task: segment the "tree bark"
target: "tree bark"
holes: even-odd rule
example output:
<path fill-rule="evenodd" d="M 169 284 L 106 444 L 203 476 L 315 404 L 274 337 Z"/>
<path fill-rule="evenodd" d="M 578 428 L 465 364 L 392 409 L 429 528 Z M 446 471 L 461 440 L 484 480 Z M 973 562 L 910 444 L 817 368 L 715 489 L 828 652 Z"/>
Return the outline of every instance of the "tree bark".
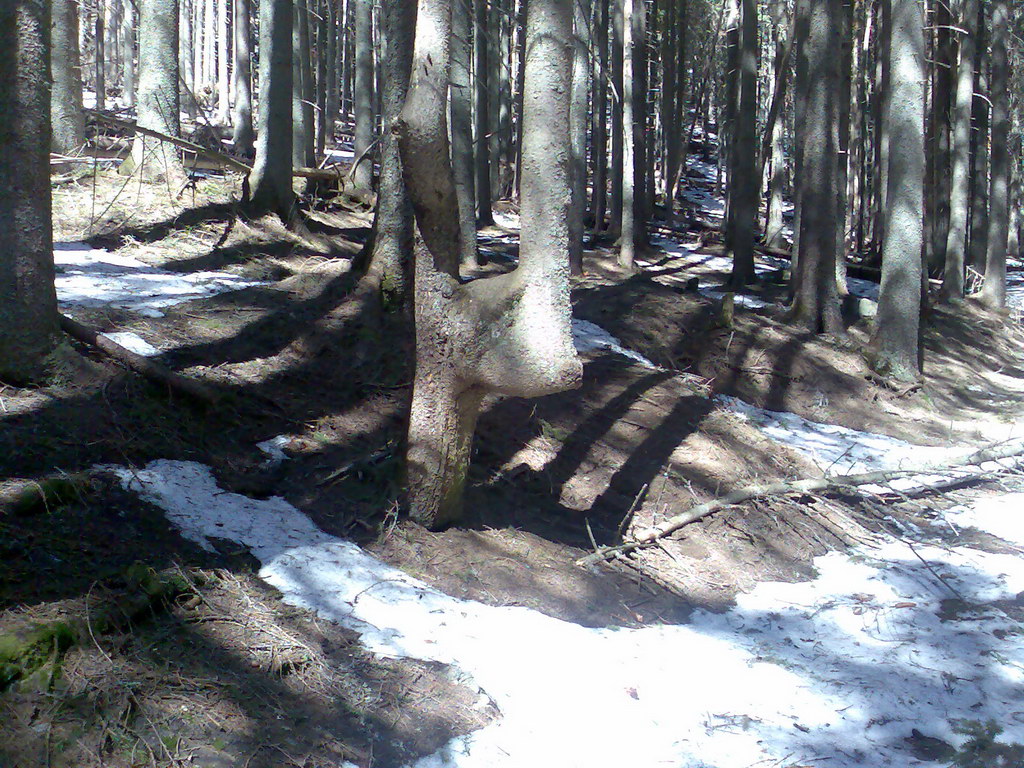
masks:
<path fill-rule="evenodd" d="M 254 149 L 254 137 L 252 110 L 252 89 L 250 40 L 251 28 L 251 0 L 234 0 L 233 8 L 234 56 L 233 82 L 234 100 L 232 116 L 233 137 L 232 141 L 235 151 L 246 157 L 252 156 Z"/>
<path fill-rule="evenodd" d="M 472 0 L 475 18 L 474 75 L 475 167 L 476 171 L 475 188 L 477 221 L 482 227 L 493 223 L 492 203 L 493 199 L 491 179 L 491 146 L 493 142 L 490 133 L 490 114 L 489 81 L 491 74 L 488 52 L 487 29 L 487 0 Z M 455 13 L 463 13 L 459 8 Z"/>
<path fill-rule="evenodd" d="M 885 212 L 881 291 L 870 357 L 872 368 L 881 375 L 900 381 L 915 381 L 920 373 L 919 325 L 921 290 L 924 207 L 924 121 L 926 90 L 924 19 L 919 0 L 888 0 L 891 4 L 892 33 L 888 52 L 890 71 L 900 74 L 891 80 L 884 113 L 890 138 L 887 204 Z"/>
<path fill-rule="evenodd" d="M 86 142 L 82 98 L 81 65 L 78 44 L 78 4 L 73 0 L 53 0 L 51 27 L 51 57 L 52 67 L 51 120 L 52 124 L 51 147 L 54 152 L 73 155 L 83 148 Z"/>
<path fill-rule="evenodd" d="M 477 267 L 477 221 L 478 199 L 476 184 L 477 178 L 475 161 L 479 162 L 480 152 L 486 153 L 486 141 L 480 141 L 474 154 L 472 103 L 474 98 L 471 88 L 470 68 L 474 47 L 474 37 L 471 16 L 461 8 L 455 8 L 452 19 L 451 80 L 449 94 L 452 163 L 458 202 L 458 214 L 460 230 L 460 261 L 463 266 L 470 269 Z M 482 28 L 477 30 L 479 38 L 485 34 Z M 484 45 L 484 41 L 478 41 L 477 46 Z"/>
<path fill-rule="evenodd" d="M 229 67 L 228 63 L 229 51 L 228 20 L 229 0 L 219 0 L 217 11 L 217 85 L 218 107 L 215 120 L 217 125 L 225 126 L 229 125 L 230 106 Z"/>
<path fill-rule="evenodd" d="M 138 125 L 174 137 L 180 136 L 180 117 L 178 51 L 178 26 L 179 16 L 177 0 L 139 0 L 139 43 L 140 51 L 137 113 Z M 186 178 L 183 166 L 174 147 L 168 143 L 137 134 L 134 141 L 131 159 L 121 166 L 124 171 L 139 172 L 150 178 L 164 177 L 174 185 L 183 184 Z"/>
<path fill-rule="evenodd" d="M 951 97 L 955 89 L 952 74 L 956 66 L 952 32 L 953 20 L 947 0 L 933 0 L 934 55 L 935 63 L 932 69 L 932 99 L 929 144 L 930 174 L 932 182 L 928 189 L 928 218 L 931 234 L 927 264 L 930 273 L 939 275 L 946 262 L 946 252 L 949 230 L 951 179 L 951 157 L 952 135 L 950 121 Z"/>
<path fill-rule="evenodd" d="M 95 108 L 103 111 L 106 107 L 106 68 L 105 64 L 107 56 L 105 34 L 105 0 L 97 0 L 96 11 L 94 22 L 94 38 L 95 54 L 94 69 L 95 91 Z"/>
<path fill-rule="evenodd" d="M 608 170 L 608 125 L 607 118 L 608 96 L 608 40 L 609 0 L 593 0 L 595 9 L 594 37 L 596 52 L 593 78 L 594 88 L 592 116 L 593 116 L 592 137 L 592 160 L 594 170 L 591 209 L 593 217 L 593 232 L 597 234 L 604 231 L 607 206 Z"/>
<path fill-rule="evenodd" d="M 558 0 L 532 0 L 528 11 L 522 164 L 522 223 L 520 265 L 512 274 L 458 284 L 458 231 L 455 221 L 456 202 L 450 162 L 444 104 L 449 75 L 451 11 L 450 0 L 420 0 L 412 81 L 400 122 L 399 139 L 404 175 L 415 210 L 417 229 L 415 284 L 417 361 L 407 447 L 408 499 L 411 516 L 431 528 L 441 527 L 459 518 L 473 432 L 481 399 L 486 392 L 532 397 L 578 386 L 582 371 L 571 341 L 568 286 L 569 133 L 567 95 L 570 83 L 572 8 Z"/>
<path fill-rule="evenodd" d="M 136 85 L 134 56 L 135 48 L 135 8 L 132 0 L 123 0 L 122 13 L 122 21 L 120 37 L 122 77 L 124 102 L 126 106 L 134 106 Z"/>
<path fill-rule="evenodd" d="M 372 0 L 354 0 L 355 8 L 355 63 L 353 101 L 355 122 L 354 153 L 357 159 L 368 149 L 373 140 L 374 129 L 373 98 L 372 4 Z M 372 187 L 373 165 L 372 159 L 368 158 L 356 170 L 354 178 L 357 187 L 368 190 Z"/>
<path fill-rule="evenodd" d="M 1010 34 L 1008 0 L 992 0 L 992 73 L 991 78 L 992 114 L 992 135 L 989 242 L 984 282 L 981 299 L 985 305 L 994 308 L 1003 308 L 1006 302 L 1006 267 L 1009 224 L 1009 191 L 1011 176 L 1011 159 L 1008 151 L 1010 132 L 1008 39 Z"/>
<path fill-rule="evenodd" d="M 310 61 L 309 10 L 306 0 L 293 0 L 293 18 L 292 41 L 293 48 L 292 101 L 292 154 L 293 166 L 315 166 L 314 146 L 313 84 Z M 361 168 L 368 167 L 372 170 L 372 161 L 357 169 L 356 176 L 357 180 Z M 360 156 L 357 150 L 356 157 Z"/>
<path fill-rule="evenodd" d="M 50 107 L 49 80 L 50 3 L 45 0 L 17 0 L 0 4 L 0 113 L 5 117 L 0 123 L 0 202 L 0 381 L 17 385 L 42 381 L 48 373 L 48 358 L 56 346 L 59 335 L 52 248 L 49 161 Z"/>
<path fill-rule="evenodd" d="M 637 42 L 633 37 L 635 30 L 634 15 L 640 11 L 634 4 L 644 0 L 621 0 L 622 14 L 622 127 L 623 144 L 621 174 L 622 183 L 621 202 L 621 221 L 619 233 L 619 266 L 628 271 L 634 271 L 638 223 L 636 219 L 636 198 L 637 190 L 636 157 L 637 117 L 634 113 L 636 102 L 634 91 L 636 83 L 635 72 Z"/>
<path fill-rule="evenodd" d="M 574 35 L 570 114 L 570 141 L 572 156 L 570 170 L 572 201 L 569 222 L 569 254 L 570 270 L 573 275 L 583 275 L 584 223 L 587 200 L 587 137 L 589 78 L 590 67 L 589 54 L 591 44 L 589 27 L 590 19 L 590 0 L 575 0 L 573 4 L 574 12 Z"/>
<path fill-rule="evenodd" d="M 730 286 L 738 288 L 753 282 L 755 277 L 754 264 L 754 246 L 761 178 L 757 168 L 756 118 L 757 108 L 758 32 L 756 1 L 742 0 L 740 5 L 741 15 L 739 34 L 737 120 L 733 135 L 732 165 L 729 178 L 731 235 L 728 239 L 732 249 L 733 264 Z"/>
<path fill-rule="evenodd" d="M 967 263 L 978 274 L 984 271 L 988 245 L 989 143 L 990 120 L 989 111 L 989 88 L 987 68 L 988 58 L 988 35 L 984 2 L 979 2 L 977 21 L 978 42 L 975 54 L 975 74 L 976 86 L 973 98 L 971 146 L 971 196 L 970 211 L 971 231 Z"/>
<path fill-rule="evenodd" d="M 294 199 L 292 184 L 292 6 L 291 0 L 262 0 L 260 4 L 260 32 L 259 81 L 260 93 L 255 165 L 248 178 L 249 190 L 247 206 L 255 212 L 275 212 L 286 222 L 292 219 Z"/>
<path fill-rule="evenodd" d="M 843 333 L 836 286 L 835 269 L 838 218 L 835 189 L 837 176 L 838 84 L 839 16 L 843 11 L 842 0 L 798 0 L 796 5 L 798 60 L 797 93 L 804 106 L 798 113 L 804 127 L 798 179 L 798 193 L 800 198 L 799 249 L 794 275 L 794 297 L 790 318 L 814 332 Z"/>
<path fill-rule="evenodd" d="M 946 298 L 957 299 L 964 295 L 965 286 L 964 282 L 968 235 L 970 198 L 969 184 L 971 130 L 971 114 L 973 101 L 977 11 L 978 0 L 961 0 L 959 22 L 962 32 L 960 38 L 960 52 L 956 72 L 956 90 L 953 125 L 952 164 L 952 176 L 950 202 L 950 214 L 942 292 Z"/>

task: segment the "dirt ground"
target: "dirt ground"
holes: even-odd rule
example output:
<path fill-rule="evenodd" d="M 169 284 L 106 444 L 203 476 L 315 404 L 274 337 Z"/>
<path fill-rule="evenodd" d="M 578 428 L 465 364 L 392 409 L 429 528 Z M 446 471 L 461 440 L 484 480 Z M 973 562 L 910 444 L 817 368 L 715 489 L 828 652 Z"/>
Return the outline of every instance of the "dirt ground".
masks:
<path fill-rule="evenodd" d="M 238 179 L 205 180 L 178 201 L 165 190 L 106 173 L 65 181 L 55 189 L 56 241 L 79 240 L 176 271 L 225 270 L 264 282 L 261 286 L 169 307 L 159 319 L 107 308 L 74 310 L 76 318 L 105 330 L 132 331 L 166 351 L 161 360 L 173 369 L 208 383 L 222 395 L 217 406 L 203 405 L 129 372 L 94 350 L 72 342 L 52 386 L 28 391 L 0 385 L 0 479 L 6 487 L 63 473 L 74 480 L 52 503 L 0 513 L 0 634 L 19 635 L 35 625 L 77 621 L 88 640 L 64 648 L 55 637 L 50 678 L 18 681 L 0 695 L 0 767 L 170 765 L 241 766 L 400 766 L 497 716 L 488 698 L 443 667 L 372 657 L 344 630 L 288 606 L 254 575 L 255 560 L 226 543 L 214 556 L 177 536 L 160 512 L 120 489 L 102 464 L 141 466 L 156 458 L 192 459 L 212 465 L 222 486 L 254 497 L 284 496 L 330 533 L 354 539 L 381 558 L 453 595 L 497 605 L 522 605 L 590 626 L 680 622 L 695 608 L 719 610 L 759 581 L 807 577 L 815 555 L 868 540 L 891 517 L 914 519 L 922 503 L 840 495 L 761 500 L 710 517 L 655 547 L 608 565 L 582 569 L 574 562 L 596 545 L 615 543 L 630 526 L 643 527 L 752 482 L 820 475 L 821 470 L 715 403 L 709 393 L 728 393 L 763 407 L 931 444 L 985 439 L 985 427 L 1018 417 L 1024 405 L 1019 327 L 972 304 L 933 308 L 926 337 L 926 377 L 918 388 L 890 389 L 870 379 L 862 357 L 869 326 L 854 322 L 845 339 L 813 337 L 789 327 L 780 311 L 737 309 L 732 323 L 723 322 L 720 304 L 677 286 L 617 271 L 610 248 L 598 244 L 572 294 L 576 317 L 597 323 L 662 368 L 649 370 L 612 354 L 589 356 L 582 389 L 537 400 L 492 399 L 480 419 L 468 485 L 465 525 L 430 534 L 399 515 L 400 443 L 412 369 L 409 327 L 404 318 L 354 306 L 349 264 L 370 232 L 368 210 L 322 207 L 301 238 L 272 221 L 237 218 Z M 271 467 L 255 443 L 284 434 L 287 461 Z M 138 585 L 139 562 L 174 589 L 154 596 Z M 515 246 L 492 238 L 487 247 L 512 252 Z"/>

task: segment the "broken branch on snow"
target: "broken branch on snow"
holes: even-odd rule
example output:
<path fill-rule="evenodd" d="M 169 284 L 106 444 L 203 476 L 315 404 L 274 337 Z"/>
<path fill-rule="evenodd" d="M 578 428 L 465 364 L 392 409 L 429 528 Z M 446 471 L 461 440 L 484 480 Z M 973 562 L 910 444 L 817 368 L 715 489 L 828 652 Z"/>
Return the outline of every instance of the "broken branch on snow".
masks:
<path fill-rule="evenodd" d="M 803 479 L 746 486 L 721 497 L 695 506 L 652 527 L 639 531 L 632 540 L 616 546 L 598 548 L 592 553 L 576 561 L 578 565 L 592 565 L 654 544 L 685 526 L 724 509 L 752 499 L 793 494 L 818 494 L 831 490 L 889 483 L 893 480 L 918 475 L 939 475 L 957 472 L 956 483 L 989 474 L 992 470 L 979 466 L 985 463 L 1024 455 L 1024 438 L 986 446 L 962 458 L 943 463 L 927 464 L 916 467 L 885 470 L 856 474 Z M 930 484 L 929 489 L 951 484 L 942 481 Z M 962 472 L 964 467 L 979 467 L 974 471 Z"/>

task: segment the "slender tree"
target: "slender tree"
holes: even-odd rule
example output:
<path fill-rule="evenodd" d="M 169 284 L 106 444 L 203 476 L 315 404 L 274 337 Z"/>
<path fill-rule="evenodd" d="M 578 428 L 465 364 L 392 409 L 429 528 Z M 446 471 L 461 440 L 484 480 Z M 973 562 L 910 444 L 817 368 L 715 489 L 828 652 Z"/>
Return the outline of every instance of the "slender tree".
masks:
<path fill-rule="evenodd" d="M 254 211 L 276 212 L 285 222 L 292 220 L 294 197 L 292 185 L 292 21 L 293 13 L 291 0 L 263 0 L 260 4 L 260 38 L 259 71 L 260 102 L 255 163 L 248 179 L 247 206 Z"/>
<path fill-rule="evenodd" d="M 49 53 L 50 25 L 50 3 L 45 0 L 14 0 L 0 4 L 0 113 L 6 117 L 0 122 L 0 188 L 0 381 L 21 384 L 43 380 L 47 373 L 48 359 L 59 338 L 57 305 L 54 284 L 48 149 L 46 138 L 50 134 Z"/>
<path fill-rule="evenodd" d="M 251 19 L 251 0 L 233 0 L 234 67 L 232 71 L 234 99 L 231 122 L 233 130 L 232 141 L 235 151 L 245 156 L 250 156 L 254 151 L 254 138 L 252 108 L 251 54 L 250 49 Z"/>
<path fill-rule="evenodd" d="M 843 0 L 796 0 L 797 81 L 796 95 L 801 104 L 796 116 L 803 126 L 798 157 L 797 190 L 800 205 L 798 258 L 793 274 L 794 296 L 791 317 L 814 332 L 837 333 L 843 332 L 835 276 L 838 216 L 835 190 L 838 156 L 838 63 L 836 54 L 840 45 L 839 34 Z"/>
<path fill-rule="evenodd" d="M 738 34 L 738 71 L 735 75 L 738 94 L 736 102 L 738 110 L 736 124 L 732 134 L 732 159 L 729 182 L 730 198 L 730 231 L 728 239 L 733 253 L 732 285 L 738 288 L 754 281 L 754 245 L 761 177 L 757 169 L 756 114 L 757 106 L 758 36 L 756 0 L 743 0 L 739 6 L 741 19 Z"/>
<path fill-rule="evenodd" d="M 374 90 L 372 35 L 372 0 L 354 0 L 355 16 L 355 65 L 353 94 L 355 123 L 354 152 L 357 159 L 367 153 L 373 140 L 374 126 L 373 96 Z M 372 187 L 373 171 L 372 158 L 366 157 L 357 167 L 354 174 L 354 180 L 357 187 L 368 190 Z"/>
<path fill-rule="evenodd" d="M 173 137 L 180 136 L 180 116 L 178 52 L 178 27 L 179 15 L 178 0 L 138 0 L 140 30 L 139 35 L 140 52 L 137 114 L 139 126 Z M 138 171 L 149 177 L 164 176 L 175 185 L 184 183 L 185 173 L 174 145 L 136 133 L 131 157 L 122 164 L 122 172 Z"/>
<path fill-rule="evenodd" d="M 1008 39 L 1010 34 L 1009 19 L 1010 15 L 1009 0 L 992 0 L 992 72 L 991 76 L 992 116 L 992 136 L 989 241 L 982 300 L 986 305 L 995 308 L 1002 308 L 1006 302 L 1006 268 L 1010 215 L 1011 160 L 1008 149 L 1010 140 L 1009 79 Z"/>
<path fill-rule="evenodd" d="M 956 72 L 956 90 L 953 127 L 952 162 L 952 181 L 950 201 L 950 215 L 943 280 L 943 295 L 948 298 L 957 299 L 963 296 L 970 207 L 969 183 L 972 105 L 973 106 L 977 9 L 978 0 L 961 0 L 959 5 L 960 41 L 960 50 Z"/>
<path fill-rule="evenodd" d="M 455 0 L 457 5 L 453 12 L 451 60 L 451 82 L 449 92 L 452 162 L 457 195 L 460 230 L 460 258 L 463 265 L 469 268 L 477 267 L 477 207 L 476 172 L 473 136 L 473 123 L 470 69 L 474 46 L 471 6 L 463 5 L 464 0 Z M 485 34 L 481 28 L 480 37 Z"/>
<path fill-rule="evenodd" d="M 81 66 L 78 44 L 78 4 L 73 0 L 54 0 L 52 7 L 51 34 L 51 54 L 53 83 L 51 96 L 52 148 L 57 153 L 74 153 L 84 147 L 86 139 L 82 97 Z"/>
<path fill-rule="evenodd" d="M 474 51 L 474 99 L 473 103 L 476 177 L 475 182 L 476 208 L 477 220 L 482 227 L 493 223 L 492 205 L 493 195 L 491 180 L 491 166 L 490 105 L 489 82 L 491 73 L 488 52 L 487 0 L 466 0 L 473 4 L 476 31 Z"/>
<path fill-rule="evenodd" d="M 899 74 L 891 79 L 884 112 L 890 138 L 887 206 L 885 213 L 881 290 L 871 354 L 872 367 L 879 373 L 900 381 L 914 381 L 920 373 L 919 337 L 924 211 L 924 124 L 926 92 L 924 17 L 920 0 L 887 0 L 891 5 L 892 30 L 888 54 L 891 71 Z"/>

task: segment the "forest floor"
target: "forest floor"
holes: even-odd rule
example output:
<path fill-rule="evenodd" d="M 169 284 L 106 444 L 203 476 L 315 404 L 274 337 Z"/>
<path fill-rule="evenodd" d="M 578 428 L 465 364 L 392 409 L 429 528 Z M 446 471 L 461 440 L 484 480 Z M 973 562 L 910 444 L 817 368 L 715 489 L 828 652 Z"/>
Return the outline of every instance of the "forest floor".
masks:
<path fill-rule="evenodd" d="M 587 354 L 582 389 L 537 400 L 491 399 L 480 420 L 466 495 L 466 524 L 436 534 L 398 515 L 400 448 L 413 356 L 407 321 L 352 300 L 351 259 L 369 233 L 370 211 L 337 208 L 311 212 L 309 232 L 297 237 L 272 221 L 237 219 L 238 179 L 210 179 L 177 200 L 166 190 L 104 172 L 54 188 L 55 239 L 72 258 L 106 251 L 106 267 L 58 266 L 63 310 L 103 331 L 136 334 L 172 369 L 210 384 L 222 397 L 212 406 L 138 377 L 90 348 L 69 342 L 52 386 L 28 391 L 0 385 L 0 489 L 60 473 L 71 481 L 47 502 L 0 515 L 0 636 L 25 637 L 33 626 L 85 626 L 69 648 L 57 633 L 35 653 L 60 658 L 60 675 L 18 682 L 0 696 L 0 767 L 157 765 L 250 766 L 404 765 L 493 720 L 499 713 L 446 664 L 384 658 L 365 649 L 354 632 L 282 602 L 281 595 L 258 578 L 259 561 L 227 537 L 209 552 L 178 534 L 158 507 L 141 499 L 103 466 L 142 468 L 155 459 L 189 460 L 211 466 L 221 488 L 256 499 L 284 497 L 322 528 L 449 595 L 493 606 L 522 606 L 587 627 L 634 627 L 682 623 L 696 610 L 722 612 L 761 582 L 799 581 L 814 575 L 814 557 L 869 541 L 878 531 L 925 524 L 928 514 L 995 488 L 982 483 L 922 500 L 850 494 L 762 499 L 712 515 L 656 547 L 593 569 L 574 562 L 597 546 L 750 483 L 818 476 L 831 467 L 780 443 L 713 395 L 733 395 L 755 406 L 933 447 L 1003 440 L 1024 416 L 1024 367 L 1020 326 L 970 303 L 932 308 L 924 338 L 926 373 L 919 387 L 889 388 L 869 377 L 863 354 L 869 326 L 852 316 L 846 338 L 815 337 L 786 325 L 781 286 L 766 280 L 757 291 L 767 306 L 724 316 L 721 300 L 691 289 L 724 280 L 716 259 L 722 247 L 703 230 L 661 232 L 636 275 L 619 271 L 610 244 L 595 243 L 573 291 L 574 317 L 601 327 L 651 364 L 605 350 Z M 144 284 L 164 272 L 202 279 L 196 298 L 179 303 L 149 301 Z M 480 233 L 494 269 L 515 259 L 515 231 L 497 225 Z M 135 271 L 125 294 L 91 297 L 86 278 L 113 274 L 118 263 Z M 0 664 L 0 685 L 18 672 Z"/>

